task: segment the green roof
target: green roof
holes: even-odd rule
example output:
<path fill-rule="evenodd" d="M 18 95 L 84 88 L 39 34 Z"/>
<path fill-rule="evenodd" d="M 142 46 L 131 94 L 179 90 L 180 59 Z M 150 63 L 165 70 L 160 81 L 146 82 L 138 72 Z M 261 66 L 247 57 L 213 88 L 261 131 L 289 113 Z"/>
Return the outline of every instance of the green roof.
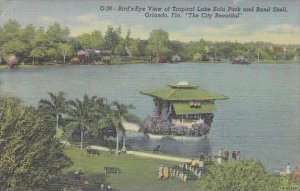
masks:
<path fill-rule="evenodd" d="M 190 89 L 197 88 L 199 87 L 194 85 L 188 84 L 183 85 L 181 84 L 177 84 L 173 85 L 167 85 L 174 88 L 185 88 Z"/>
<path fill-rule="evenodd" d="M 214 103 L 205 103 L 205 102 L 201 104 L 201 107 L 190 107 L 190 105 L 188 103 L 184 102 L 174 102 L 173 105 L 176 115 L 185 114 L 190 114 L 207 113 L 213 113 L 215 111 L 215 107 Z"/>
<path fill-rule="evenodd" d="M 195 86 L 187 84 L 188 85 L 169 85 L 169 87 L 162 89 L 154 90 L 142 91 L 141 93 L 145 95 L 147 95 L 168 101 L 190 101 L 195 100 L 193 101 L 212 100 L 219 100 L 228 99 L 228 97 L 220 94 L 218 94 L 204 90 L 200 89 Z"/>

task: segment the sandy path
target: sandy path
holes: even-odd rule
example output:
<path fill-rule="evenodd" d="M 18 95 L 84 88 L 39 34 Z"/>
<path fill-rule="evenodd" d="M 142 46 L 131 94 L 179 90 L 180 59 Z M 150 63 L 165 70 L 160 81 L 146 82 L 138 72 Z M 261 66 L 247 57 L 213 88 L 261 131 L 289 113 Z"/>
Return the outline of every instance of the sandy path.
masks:
<path fill-rule="evenodd" d="M 160 154 L 155 154 L 143 152 L 137 151 L 130 151 L 128 150 L 127 149 L 126 154 L 134 155 L 135 156 L 151 158 L 163 160 L 165 160 L 177 162 L 189 162 L 192 160 L 188 158 L 183 158 L 179 157 L 171 156 Z M 91 145 L 90 148 L 105 151 L 109 151 L 109 148 L 104 147 L 100 146 Z"/>

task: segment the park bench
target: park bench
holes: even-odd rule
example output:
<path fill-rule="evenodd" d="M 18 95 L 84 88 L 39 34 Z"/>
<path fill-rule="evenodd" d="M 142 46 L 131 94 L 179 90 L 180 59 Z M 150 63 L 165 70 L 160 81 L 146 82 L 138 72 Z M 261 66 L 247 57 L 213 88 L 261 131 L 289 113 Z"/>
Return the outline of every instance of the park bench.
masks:
<path fill-rule="evenodd" d="M 186 174 L 183 181 L 197 180 L 199 178 L 193 174 Z"/>
<path fill-rule="evenodd" d="M 105 173 L 105 174 L 110 173 L 115 173 L 119 174 L 121 172 L 120 169 L 121 168 L 115 167 L 104 167 Z"/>
<path fill-rule="evenodd" d="M 154 152 L 160 152 L 161 148 L 161 145 L 158 145 L 151 150 Z"/>
<path fill-rule="evenodd" d="M 96 149 L 88 148 L 87 149 L 87 154 L 94 155 L 99 155 L 100 153 L 100 151 Z"/>

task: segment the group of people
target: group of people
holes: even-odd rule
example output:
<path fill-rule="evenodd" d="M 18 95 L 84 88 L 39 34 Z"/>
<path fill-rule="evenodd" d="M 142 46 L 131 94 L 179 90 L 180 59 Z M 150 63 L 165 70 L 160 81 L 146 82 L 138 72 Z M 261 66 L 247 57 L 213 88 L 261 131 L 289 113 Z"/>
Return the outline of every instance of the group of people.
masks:
<path fill-rule="evenodd" d="M 296 166 L 293 171 L 292 176 L 293 180 L 296 181 L 300 181 L 300 172 L 297 166 Z"/>
<path fill-rule="evenodd" d="M 158 179 L 161 180 L 165 180 L 169 178 L 169 168 L 166 166 L 160 165 L 159 169 L 158 170 Z"/>
<path fill-rule="evenodd" d="M 201 153 L 199 158 L 199 162 L 196 161 L 198 160 L 192 159 L 190 163 L 188 163 L 191 168 L 196 168 L 194 167 L 203 168 L 205 167 L 205 159 L 208 159 L 208 161 L 210 157 L 210 161 L 211 159 L 211 155 L 207 156 L 209 157 L 205 157 L 206 156 L 202 153 Z"/>
<path fill-rule="evenodd" d="M 195 160 L 194 160 L 190 163 L 184 163 L 178 166 L 175 166 L 170 169 L 170 171 L 171 177 L 178 178 L 183 181 L 185 182 L 189 180 L 194 180 L 199 179 L 202 173 L 203 168 L 199 168 L 197 164 L 193 161 L 197 161 Z M 192 162 L 193 163 L 193 167 L 192 164 Z"/>
<path fill-rule="evenodd" d="M 76 180 L 77 180 L 82 184 L 88 184 L 88 180 L 87 182 L 86 177 L 84 173 L 80 170 L 78 172 L 77 170 L 74 174 L 75 181 Z"/>
<path fill-rule="evenodd" d="M 287 164 L 285 172 L 281 172 L 280 175 L 288 175 L 288 176 L 292 175 L 292 179 L 295 181 L 300 181 L 300 172 L 297 166 L 296 165 L 292 172 L 291 174 L 291 170 L 290 163 L 288 163 L 288 166 Z"/>
<path fill-rule="evenodd" d="M 222 164 L 224 160 L 226 163 L 229 159 L 230 152 L 228 150 L 224 149 L 220 149 L 217 158 L 218 156 L 217 160 L 218 164 Z M 242 160 L 242 156 L 240 151 L 232 151 L 231 156 L 232 160 L 242 161 L 240 160 Z"/>
<path fill-rule="evenodd" d="M 205 160 L 210 160 L 206 157 L 205 157 L 203 153 L 201 153 L 199 160 L 191 159 L 191 161 L 187 163 L 184 163 L 179 166 L 180 168 L 178 172 L 177 170 L 177 175 L 181 180 L 186 181 L 188 176 L 193 179 L 195 179 L 200 178 L 202 174 L 205 170 Z M 176 175 L 176 168 L 175 170 L 175 177 Z M 179 171 L 179 175 L 178 173 Z"/>
<path fill-rule="evenodd" d="M 168 167 L 163 167 L 162 164 L 159 168 L 158 173 L 158 179 L 163 180 L 168 179 L 170 176 L 173 180 L 173 178 L 178 178 L 183 181 L 194 180 L 198 179 L 201 175 L 204 170 L 204 160 L 198 162 L 197 160 L 193 159 L 189 162 L 186 162 L 179 165 L 175 165 Z"/>

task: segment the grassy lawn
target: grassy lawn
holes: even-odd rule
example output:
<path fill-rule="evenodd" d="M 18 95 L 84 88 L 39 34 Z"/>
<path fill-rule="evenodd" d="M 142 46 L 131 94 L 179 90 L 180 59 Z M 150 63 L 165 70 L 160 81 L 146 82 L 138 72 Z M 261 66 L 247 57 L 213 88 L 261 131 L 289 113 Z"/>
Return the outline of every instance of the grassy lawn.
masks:
<path fill-rule="evenodd" d="M 109 152 L 105 152 L 101 151 L 99 156 L 90 156 L 86 154 L 86 150 L 82 150 L 73 148 L 67 148 L 65 152 L 72 160 L 74 164 L 68 169 L 64 172 L 73 172 L 81 169 L 84 173 L 89 174 L 97 174 L 104 173 L 104 167 L 119 167 L 121 170 L 121 174 L 108 174 L 107 179 L 110 184 L 116 189 L 132 191 L 137 190 L 149 191 L 154 190 L 165 190 L 173 191 L 190 190 L 188 191 L 198 190 L 196 185 L 198 181 L 183 182 L 178 179 L 160 180 L 157 179 L 156 172 L 160 165 L 168 165 L 179 164 L 175 162 L 153 159 L 146 158 L 123 154 L 118 156 L 110 154 Z"/>

